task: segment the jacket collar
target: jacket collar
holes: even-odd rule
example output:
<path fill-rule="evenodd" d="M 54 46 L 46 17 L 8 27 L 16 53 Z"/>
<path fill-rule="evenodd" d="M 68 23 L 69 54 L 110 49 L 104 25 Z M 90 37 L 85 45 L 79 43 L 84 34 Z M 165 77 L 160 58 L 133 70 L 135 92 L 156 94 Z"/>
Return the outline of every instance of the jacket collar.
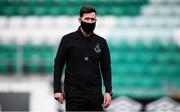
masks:
<path fill-rule="evenodd" d="M 91 37 L 84 37 L 83 33 L 81 32 L 80 25 L 78 29 L 76 32 L 77 32 L 79 36 L 77 37 L 88 39 L 90 39 L 94 37 L 94 32 L 89 36 Z"/>

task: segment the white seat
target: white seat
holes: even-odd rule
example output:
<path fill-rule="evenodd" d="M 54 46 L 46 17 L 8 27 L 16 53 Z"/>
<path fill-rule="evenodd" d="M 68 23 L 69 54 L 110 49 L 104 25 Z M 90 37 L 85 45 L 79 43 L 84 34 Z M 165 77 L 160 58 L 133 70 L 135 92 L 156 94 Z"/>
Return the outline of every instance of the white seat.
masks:
<path fill-rule="evenodd" d="M 53 17 L 49 16 L 45 16 L 45 17 L 40 18 L 39 23 L 40 21 L 40 27 L 53 27 L 53 21 L 54 21 Z"/>
<path fill-rule="evenodd" d="M 7 22 L 7 17 L 3 16 L 0 16 L 0 29 L 4 28 L 5 27 L 6 27 L 8 20 Z M 0 32 L 1 32 L 1 31 L 0 30 Z"/>
<path fill-rule="evenodd" d="M 149 0 L 150 3 L 157 4 L 173 4 L 180 3 L 180 1 L 178 0 Z"/>
<path fill-rule="evenodd" d="M 36 28 L 41 25 L 40 24 L 38 17 L 32 16 L 28 16 L 27 18 L 26 16 L 25 22 L 26 22 L 25 26 L 27 27 L 31 27 Z"/>
<path fill-rule="evenodd" d="M 171 5 L 167 4 L 169 5 L 165 4 L 167 5 L 159 4 L 150 4 L 150 5 L 142 7 L 141 12 L 142 14 L 148 16 L 149 15 L 153 15 L 157 16 L 161 15 L 164 16 L 179 15 L 180 14 L 179 11 L 180 13 L 179 9 L 180 9 L 179 5 L 175 4 L 173 5 L 169 4 Z"/>
<path fill-rule="evenodd" d="M 9 20 L 9 27 L 14 27 L 15 28 L 20 27 L 24 27 L 24 24 L 25 26 L 24 18 L 20 16 L 12 16 L 14 17 L 10 17 Z"/>

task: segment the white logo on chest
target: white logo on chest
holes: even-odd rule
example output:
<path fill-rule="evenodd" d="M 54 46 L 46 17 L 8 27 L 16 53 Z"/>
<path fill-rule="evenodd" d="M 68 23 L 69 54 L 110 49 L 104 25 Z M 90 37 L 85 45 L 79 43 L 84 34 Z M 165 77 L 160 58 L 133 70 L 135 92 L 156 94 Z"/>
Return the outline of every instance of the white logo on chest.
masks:
<path fill-rule="evenodd" d="M 96 53 L 100 53 L 101 51 L 100 46 L 99 48 L 99 43 L 95 46 L 94 50 Z"/>

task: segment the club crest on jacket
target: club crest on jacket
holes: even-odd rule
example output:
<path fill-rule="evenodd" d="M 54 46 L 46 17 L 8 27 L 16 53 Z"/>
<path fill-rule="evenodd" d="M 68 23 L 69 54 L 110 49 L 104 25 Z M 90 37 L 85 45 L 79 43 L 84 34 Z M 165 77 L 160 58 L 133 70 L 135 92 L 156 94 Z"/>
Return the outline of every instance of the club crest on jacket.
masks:
<path fill-rule="evenodd" d="M 94 50 L 96 53 L 100 53 L 101 51 L 101 47 L 100 49 L 99 43 L 95 46 Z"/>

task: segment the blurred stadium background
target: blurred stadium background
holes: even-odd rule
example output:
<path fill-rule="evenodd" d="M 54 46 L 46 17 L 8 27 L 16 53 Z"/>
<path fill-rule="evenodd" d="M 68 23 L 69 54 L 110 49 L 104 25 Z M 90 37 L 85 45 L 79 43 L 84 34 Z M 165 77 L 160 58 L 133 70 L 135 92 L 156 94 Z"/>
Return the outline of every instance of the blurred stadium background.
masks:
<path fill-rule="evenodd" d="M 162 111 L 171 112 L 180 112 L 180 33 L 180 0 L 0 0 L 0 111 L 54 111 L 54 112 L 63 110 L 64 106 L 56 102 L 53 98 L 52 77 L 53 79 L 53 63 L 57 48 L 62 36 L 77 29 L 79 25 L 78 20 L 79 9 L 83 5 L 90 5 L 96 7 L 98 14 L 97 19 L 98 19 L 95 33 L 99 34 L 107 39 L 111 54 L 113 81 L 113 90 L 114 94 L 112 104 L 109 109 L 110 111 L 137 112 L 143 111 L 150 112 L 158 112 Z"/>

